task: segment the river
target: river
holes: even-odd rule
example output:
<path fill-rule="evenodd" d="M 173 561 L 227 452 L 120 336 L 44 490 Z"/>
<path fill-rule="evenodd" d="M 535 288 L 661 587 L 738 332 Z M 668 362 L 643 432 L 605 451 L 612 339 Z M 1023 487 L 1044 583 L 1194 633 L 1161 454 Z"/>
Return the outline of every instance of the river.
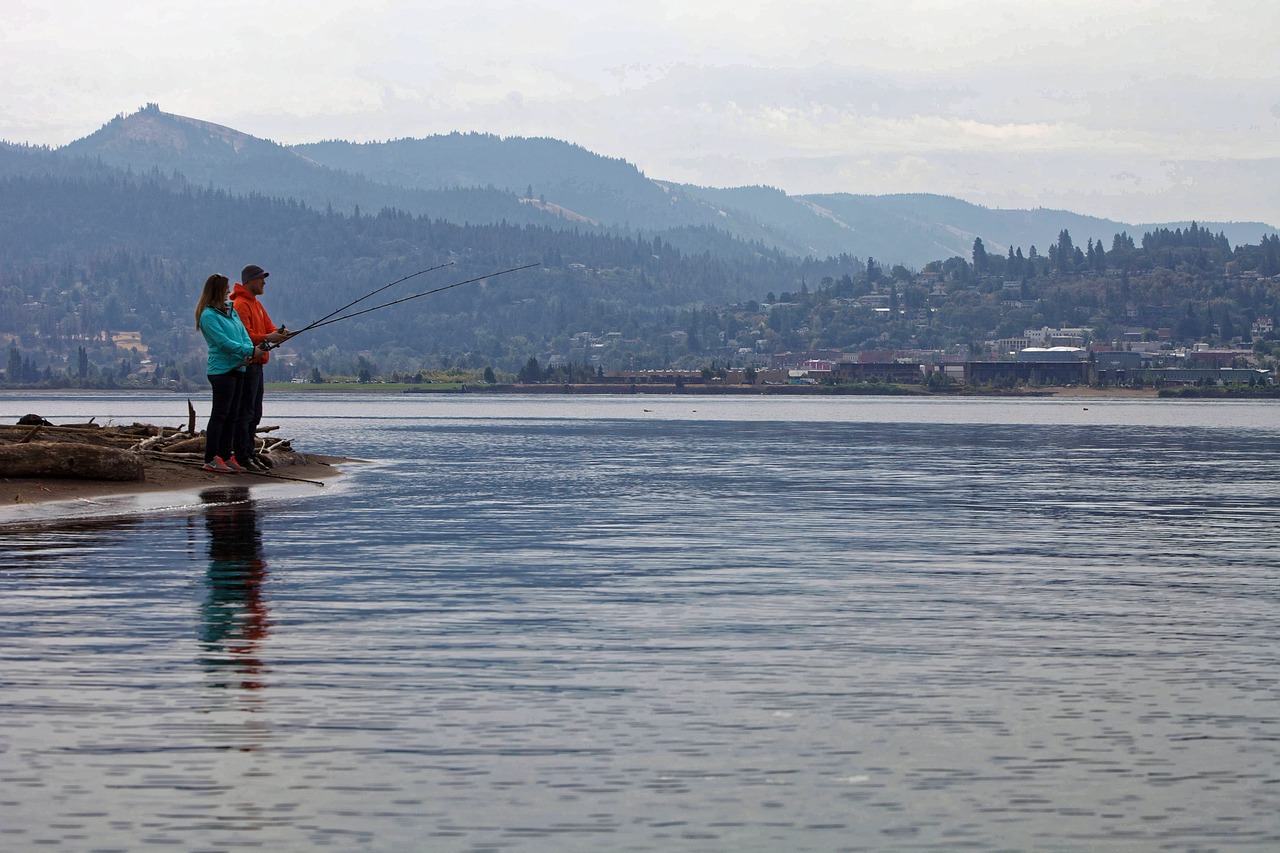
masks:
<path fill-rule="evenodd" d="M 837 398 L 272 394 L 265 417 L 302 450 L 364 459 L 327 486 L 248 492 L 237 481 L 130 512 L 108 511 L 44 522 L 0 514 L 0 848 L 7 850 L 513 850 L 778 851 L 891 850 L 1273 850 L 1280 846 L 1280 425 L 1275 402 Z M 174 395 L 4 394 L 0 417 L 184 424 L 187 401 Z"/>

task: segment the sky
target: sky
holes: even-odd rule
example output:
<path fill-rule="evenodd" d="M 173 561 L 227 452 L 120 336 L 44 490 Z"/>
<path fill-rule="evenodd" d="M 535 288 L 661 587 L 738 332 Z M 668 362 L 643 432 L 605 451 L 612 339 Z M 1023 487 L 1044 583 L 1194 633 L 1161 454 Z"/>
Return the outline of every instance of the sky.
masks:
<path fill-rule="evenodd" d="M 790 193 L 939 193 L 998 208 L 1060 208 L 1136 224 L 1178 221 L 1280 221 L 1280 5 L 1274 0 L 782 0 L 436 0 L 426 3 L 397 0 L 201 0 L 0 0 L 0 140 L 59 147 L 147 104 L 286 144 L 332 139 L 378 141 L 461 131 L 561 139 L 634 164 L 651 178 L 716 187 L 769 185 Z"/>

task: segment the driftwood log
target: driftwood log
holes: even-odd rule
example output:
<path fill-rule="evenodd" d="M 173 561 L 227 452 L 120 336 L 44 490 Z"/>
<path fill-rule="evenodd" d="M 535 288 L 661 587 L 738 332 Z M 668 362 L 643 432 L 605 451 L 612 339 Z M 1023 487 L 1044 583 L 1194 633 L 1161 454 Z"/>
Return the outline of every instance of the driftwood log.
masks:
<path fill-rule="evenodd" d="M 205 450 L 206 439 L 202 436 L 186 439 L 167 444 L 157 449 L 162 450 L 167 453 L 201 453 Z"/>
<path fill-rule="evenodd" d="M 144 460 L 139 454 L 120 448 L 66 441 L 51 442 L 33 441 L 28 443 L 0 445 L 0 478 L 38 477 L 119 481 L 140 481 L 144 479 Z"/>
<path fill-rule="evenodd" d="M 167 427 L 136 423 L 126 426 L 98 425 L 91 418 L 88 423 L 55 425 L 36 415 L 27 415 L 23 424 L 0 424 L 0 478 L 50 478 L 125 481 L 143 481 L 149 462 L 167 461 L 197 467 L 202 463 L 206 439 L 203 433 L 192 434 L 191 427 Z M 294 451 L 289 439 L 270 439 L 269 434 L 278 430 L 279 426 L 259 426 L 256 431 L 257 456 L 268 468 L 307 464 L 307 456 Z"/>

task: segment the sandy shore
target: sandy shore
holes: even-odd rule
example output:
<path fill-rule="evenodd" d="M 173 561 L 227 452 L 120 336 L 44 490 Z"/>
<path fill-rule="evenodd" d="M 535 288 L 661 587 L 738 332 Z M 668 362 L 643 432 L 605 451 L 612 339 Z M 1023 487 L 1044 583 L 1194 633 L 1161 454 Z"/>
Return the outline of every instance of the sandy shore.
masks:
<path fill-rule="evenodd" d="M 305 464 L 285 466 L 273 471 L 270 475 L 243 474 L 231 475 L 206 472 L 195 466 L 162 460 L 148 460 L 145 480 L 134 482 L 48 478 L 0 478 L 0 505 L 27 504 L 171 491 L 198 490 L 208 485 L 250 487 L 299 480 L 323 481 L 341 474 L 334 464 L 349 460 L 309 455 Z"/>
<path fill-rule="evenodd" d="M 207 502 L 207 494 L 232 490 L 247 497 L 257 493 L 261 495 L 306 495 L 333 484 L 342 476 L 340 465 L 357 461 L 334 457 L 295 454 L 297 464 L 280 465 L 269 474 L 220 474 L 203 471 L 199 466 L 150 457 L 146 461 L 145 480 L 122 482 L 52 478 L 0 478 L 0 525 L 57 523 L 89 518 L 158 512 Z"/>

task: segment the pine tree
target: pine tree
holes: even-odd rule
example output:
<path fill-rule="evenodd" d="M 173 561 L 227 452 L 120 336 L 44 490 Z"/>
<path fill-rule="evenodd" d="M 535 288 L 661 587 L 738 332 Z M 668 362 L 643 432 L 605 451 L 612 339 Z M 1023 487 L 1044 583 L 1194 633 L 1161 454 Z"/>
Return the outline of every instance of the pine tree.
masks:
<path fill-rule="evenodd" d="M 981 237 L 976 237 L 973 244 L 972 253 L 972 260 L 974 271 L 980 275 L 985 274 L 988 270 L 988 257 Z"/>

